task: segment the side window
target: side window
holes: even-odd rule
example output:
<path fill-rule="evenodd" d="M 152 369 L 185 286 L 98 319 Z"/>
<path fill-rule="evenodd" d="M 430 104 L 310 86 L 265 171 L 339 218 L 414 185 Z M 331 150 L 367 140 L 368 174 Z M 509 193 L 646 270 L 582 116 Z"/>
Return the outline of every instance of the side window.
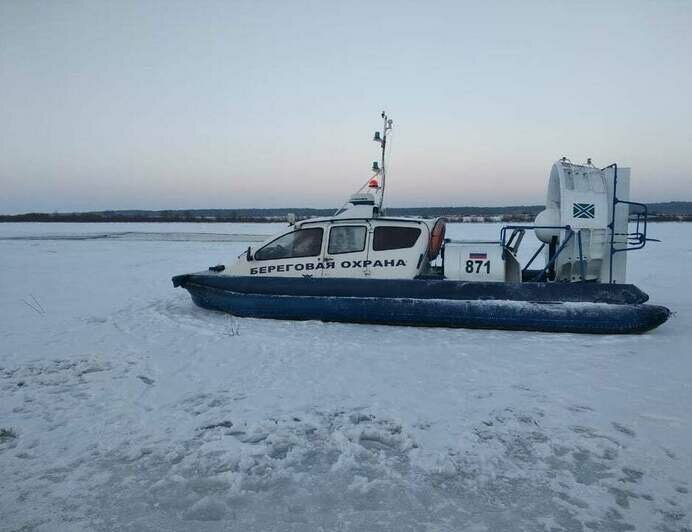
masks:
<path fill-rule="evenodd" d="M 328 254 L 339 254 L 364 251 L 365 247 L 366 231 L 366 226 L 335 226 L 331 228 L 329 239 L 328 248 Z"/>
<path fill-rule="evenodd" d="M 320 254 L 321 250 L 323 232 L 322 228 L 311 228 L 293 231 L 280 237 L 266 245 L 255 253 L 255 260 L 265 260 L 316 256 Z"/>
<path fill-rule="evenodd" d="M 421 233 L 421 229 L 412 227 L 381 226 L 374 229 L 373 250 L 378 251 L 397 249 L 410 248 L 414 246 Z"/>

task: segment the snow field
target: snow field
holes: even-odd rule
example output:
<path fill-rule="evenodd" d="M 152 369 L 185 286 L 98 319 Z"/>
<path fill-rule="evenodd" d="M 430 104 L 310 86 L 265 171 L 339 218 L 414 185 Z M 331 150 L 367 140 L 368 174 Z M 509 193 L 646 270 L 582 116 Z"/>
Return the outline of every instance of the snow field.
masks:
<path fill-rule="evenodd" d="M 54 530 L 648 530 L 679 531 L 692 529 L 692 461 L 690 325 L 692 294 L 686 281 L 692 225 L 656 224 L 652 235 L 665 241 L 630 255 L 630 280 L 650 294 L 652 302 L 669 306 L 677 315 L 651 334 L 625 337 L 412 328 L 240 319 L 194 307 L 186 291 L 171 288 L 170 276 L 227 261 L 249 244 L 194 237 L 190 239 L 0 240 L 0 430 L 0 472 L 0 530 Z M 4 224 L 0 237 L 92 234 L 131 230 L 95 224 Z M 264 225 L 147 224 L 131 231 L 154 233 L 269 234 L 277 228 Z M 451 237 L 488 238 L 500 233 L 497 225 L 451 225 Z"/>

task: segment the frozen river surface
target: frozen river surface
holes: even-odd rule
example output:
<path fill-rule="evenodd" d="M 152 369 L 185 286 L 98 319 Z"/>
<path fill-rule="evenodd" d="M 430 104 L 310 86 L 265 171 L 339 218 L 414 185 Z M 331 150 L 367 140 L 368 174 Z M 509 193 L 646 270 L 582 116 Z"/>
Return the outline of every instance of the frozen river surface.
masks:
<path fill-rule="evenodd" d="M 169 277 L 226 261 L 242 252 L 254 235 L 272 234 L 278 226 L 243 224 L 0 224 L 0 530 L 213 530 L 620 531 L 692 531 L 692 294 L 688 267 L 692 258 L 692 224 L 655 224 L 651 235 L 663 240 L 629 257 L 629 279 L 677 314 L 650 334 L 627 337 L 413 328 L 239 319 L 194 307 L 186 291 L 173 289 Z M 449 227 L 454 237 L 496 237 L 499 226 L 467 224 Z"/>

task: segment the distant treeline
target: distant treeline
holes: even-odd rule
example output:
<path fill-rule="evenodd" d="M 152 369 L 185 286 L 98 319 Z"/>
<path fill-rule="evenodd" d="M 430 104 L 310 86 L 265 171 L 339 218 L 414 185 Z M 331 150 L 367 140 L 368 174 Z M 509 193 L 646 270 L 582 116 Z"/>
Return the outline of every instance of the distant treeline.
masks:
<path fill-rule="evenodd" d="M 0 222 L 206 222 L 211 223 L 248 222 L 284 222 L 288 214 L 293 213 L 298 220 L 312 217 L 331 216 L 336 209 L 284 208 L 275 209 L 208 209 L 151 211 L 147 210 L 121 210 L 62 213 L 30 213 L 11 215 L 0 215 Z M 476 222 L 492 221 L 513 222 L 530 222 L 544 207 L 540 205 L 527 206 L 479 207 L 468 206 L 388 208 L 386 214 L 392 216 L 419 216 L 429 218 L 441 216 L 447 217 L 451 221 Z M 692 221 L 692 202 L 667 202 L 648 204 L 649 214 L 654 221 Z"/>

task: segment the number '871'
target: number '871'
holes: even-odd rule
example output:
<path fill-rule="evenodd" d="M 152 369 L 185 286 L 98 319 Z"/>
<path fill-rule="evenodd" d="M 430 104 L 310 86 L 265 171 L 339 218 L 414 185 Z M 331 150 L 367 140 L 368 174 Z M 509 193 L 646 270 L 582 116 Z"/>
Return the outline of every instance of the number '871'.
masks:
<path fill-rule="evenodd" d="M 481 268 L 485 269 L 485 273 L 490 274 L 490 261 L 488 260 L 485 261 L 481 260 L 467 260 L 465 269 L 466 273 L 477 273 L 475 274 L 481 273 Z"/>

